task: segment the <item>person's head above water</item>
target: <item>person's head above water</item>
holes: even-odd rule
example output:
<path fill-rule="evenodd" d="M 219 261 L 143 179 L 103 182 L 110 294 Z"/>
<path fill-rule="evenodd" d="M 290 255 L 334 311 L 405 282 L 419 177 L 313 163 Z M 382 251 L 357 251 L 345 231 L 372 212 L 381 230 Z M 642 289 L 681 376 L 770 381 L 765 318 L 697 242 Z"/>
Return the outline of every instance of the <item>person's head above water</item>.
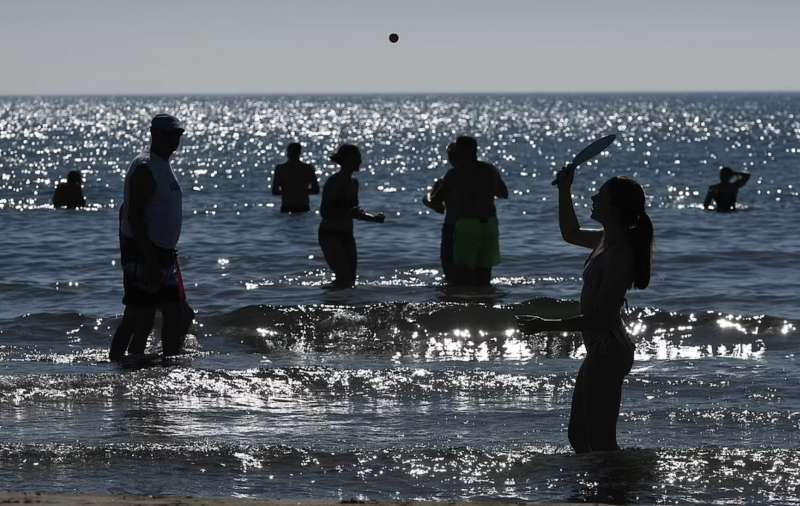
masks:
<path fill-rule="evenodd" d="M 297 142 L 293 142 L 287 145 L 286 154 L 288 159 L 295 161 L 299 160 L 302 152 L 302 147 L 300 143 Z"/>
<path fill-rule="evenodd" d="M 68 173 L 67 178 L 67 183 L 71 185 L 75 185 L 80 186 L 82 182 L 81 172 L 77 170 L 73 170 Z"/>
<path fill-rule="evenodd" d="M 725 166 L 720 169 L 720 181 L 724 183 L 729 183 L 734 174 L 734 171 L 729 167 Z"/>
<path fill-rule="evenodd" d="M 635 261 L 633 286 L 640 289 L 644 289 L 648 286 L 650 278 L 653 238 L 653 225 L 646 211 L 646 198 L 643 188 L 634 179 L 618 176 L 608 180 L 592 198 L 593 205 L 591 217 L 602 224 L 608 233 L 622 232 L 629 240 L 634 253 Z"/>
<path fill-rule="evenodd" d="M 477 143 L 476 139 L 470 136 L 460 136 L 456 139 L 455 148 L 457 158 L 467 161 L 473 161 L 477 160 Z"/>
<path fill-rule="evenodd" d="M 331 160 L 339 165 L 344 169 L 352 171 L 358 171 L 362 162 L 361 152 L 357 146 L 350 144 L 343 144 L 338 147 L 336 152 L 330 156 Z"/>
<path fill-rule="evenodd" d="M 163 158 L 167 158 L 173 154 L 177 149 L 180 143 L 180 139 L 185 130 L 182 123 L 175 117 L 171 115 L 161 113 L 153 117 L 151 121 L 150 131 L 151 135 L 151 150 Z"/>

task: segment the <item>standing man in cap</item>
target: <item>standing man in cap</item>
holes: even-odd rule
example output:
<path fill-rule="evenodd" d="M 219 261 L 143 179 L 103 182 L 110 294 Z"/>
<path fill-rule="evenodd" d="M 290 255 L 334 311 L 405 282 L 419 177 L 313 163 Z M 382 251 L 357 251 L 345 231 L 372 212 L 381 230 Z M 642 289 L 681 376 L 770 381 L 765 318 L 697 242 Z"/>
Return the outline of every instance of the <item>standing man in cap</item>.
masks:
<path fill-rule="evenodd" d="M 176 117 L 166 114 L 157 114 L 150 123 L 151 143 L 149 152 L 134 159 L 127 172 L 124 185 L 124 198 L 119 217 L 119 232 L 124 291 L 123 303 L 125 307 L 124 316 L 113 337 L 109 354 L 110 361 L 122 361 L 126 352 L 131 355 L 140 355 L 144 353 L 157 308 L 162 312 L 163 324 L 161 335 L 163 356 L 175 355 L 182 352 L 184 338 L 194 313 L 186 306 L 177 261 L 176 249 L 182 226 L 182 191 L 168 160 L 178 147 L 184 128 Z"/>
<path fill-rule="evenodd" d="M 319 194 L 320 190 L 314 166 L 299 160 L 302 150 L 301 143 L 293 142 L 286 147 L 287 161 L 276 166 L 273 175 L 271 191 L 273 195 L 278 195 L 282 196 L 281 213 L 302 213 L 310 210 L 309 194 Z"/>

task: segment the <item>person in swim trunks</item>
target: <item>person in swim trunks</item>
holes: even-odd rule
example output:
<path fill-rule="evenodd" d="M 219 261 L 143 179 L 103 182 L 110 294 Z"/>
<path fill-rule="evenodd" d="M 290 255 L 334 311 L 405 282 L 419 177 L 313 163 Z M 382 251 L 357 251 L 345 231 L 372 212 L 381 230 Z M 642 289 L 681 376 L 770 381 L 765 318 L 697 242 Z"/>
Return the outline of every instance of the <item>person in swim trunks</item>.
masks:
<path fill-rule="evenodd" d="M 643 289 L 649 285 L 654 231 L 652 223 L 645 209 L 645 195 L 641 185 L 627 177 L 614 177 L 608 180 L 592 198 L 593 205 L 591 217 L 602 225 L 602 230 L 582 229 L 575 214 L 571 191 L 575 167 L 564 167 L 557 175 L 559 198 L 559 222 L 562 236 L 566 242 L 593 250 L 585 264 L 580 302 L 581 315 L 562 319 L 545 319 L 534 316 L 518 316 L 518 327 L 525 333 L 581 331 L 587 353 L 578 373 L 573 394 L 568 434 L 572 448 L 578 453 L 617 450 L 616 429 L 622 398 L 622 385 L 633 364 L 634 345 L 626 332 L 621 313 L 627 290 L 632 287 Z"/>
<path fill-rule="evenodd" d="M 432 190 L 429 201 L 432 207 L 444 206 L 446 210 L 445 224 L 450 226 L 452 231 L 452 243 L 453 279 L 456 284 L 476 286 L 490 286 L 492 267 L 500 263 L 499 232 L 495 203 L 496 198 L 508 199 L 508 190 L 497 168 L 491 164 L 477 159 L 477 140 L 468 136 L 459 136 L 456 141 L 453 151 L 454 168 L 449 170 L 438 187 Z M 445 242 L 445 230 L 443 230 L 443 250 Z"/>
<path fill-rule="evenodd" d="M 323 188 L 320 210 L 322 219 L 318 234 L 319 243 L 327 263 L 336 276 L 331 288 L 341 289 L 353 287 L 356 281 L 357 271 L 357 250 L 353 230 L 353 219 L 376 223 L 383 223 L 385 218 L 382 213 L 370 214 L 359 207 L 358 192 L 358 181 L 353 177 L 353 173 L 359 171 L 363 160 L 357 146 L 350 144 L 344 144 L 329 158 L 340 166 L 340 170 L 329 177 Z"/>
<path fill-rule="evenodd" d="M 119 232 L 125 308 L 123 318 L 112 339 L 109 354 L 110 361 L 121 361 L 127 354 L 136 355 L 144 353 L 157 309 L 162 312 L 163 324 L 161 335 L 163 356 L 181 354 L 185 335 L 182 311 L 182 283 L 177 265 L 177 247 L 182 225 L 182 191 L 168 160 L 178 147 L 184 128 L 177 118 L 166 114 L 158 114 L 151 121 L 151 144 L 149 152 L 134 158 L 125 177 L 124 198 L 119 215 Z"/>

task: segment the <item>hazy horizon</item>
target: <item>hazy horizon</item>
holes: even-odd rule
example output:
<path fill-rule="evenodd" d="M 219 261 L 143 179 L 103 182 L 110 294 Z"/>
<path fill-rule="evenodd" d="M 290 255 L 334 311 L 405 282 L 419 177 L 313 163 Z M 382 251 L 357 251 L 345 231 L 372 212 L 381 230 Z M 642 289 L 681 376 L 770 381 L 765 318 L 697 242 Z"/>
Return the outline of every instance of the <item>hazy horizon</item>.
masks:
<path fill-rule="evenodd" d="M 0 21 L 1 65 L 0 95 L 288 95 L 577 93 L 760 93 L 800 91 L 800 68 L 793 63 L 800 36 L 794 25 L 800 17 L 800 3 L 789 0 L 718 0 L 658 2 L 653 0 L 608 0 L 601 5 L 583 0 L 500 0 L 491 4 L 473 0 L 408 1 L 348 0 L 333 3 L 310 0 L 231 0 L 222 5 L 209 0 L 142 0 L 134 5 L 118 0 L 29 0 L 6 0 Z M 401 37 L 396 45 L 387 40 L 393 31 Z"/>
<path fill-rule="evenodd" d="M 34 97 L 69 98 L 92 97 L 246 97 L 321 97 L 396 96 L 499 96 L 530 95 L 553 96 L 573 96 L 632 95 L 632 96 L 665 95 L 770 95 L 774 94 L 791 95 L 800 94 L 800 89 L 796 90 L 665 90 L 661 91 L 655 90 L 640 91 L 636 90 L 573 91 L 473 91 L 462 92 L 454 91 L 416 91 L 412 92 L 394 91 L 334 92 L 263 92 L 208 92 L 122 93 L 14 93 L 0 94 L 0 97 L 9 98 L 19 97 L 24 98 Z"/>

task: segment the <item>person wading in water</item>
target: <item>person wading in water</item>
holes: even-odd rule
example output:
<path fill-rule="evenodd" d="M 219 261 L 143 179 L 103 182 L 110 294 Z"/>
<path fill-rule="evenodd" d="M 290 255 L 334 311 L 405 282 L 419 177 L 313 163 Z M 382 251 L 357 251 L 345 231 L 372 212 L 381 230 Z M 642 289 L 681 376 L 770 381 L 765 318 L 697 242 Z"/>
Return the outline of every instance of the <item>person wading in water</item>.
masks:
<path fill-rule="evenodd" d="M 571 446 L 577 453 L 618 450 L 616 426 L 621 404 L 623 380 L 633 366 L 634 346 L 625 329 L 621 314 L 627 290 L 632 287 L 643 289 L 649 286 L 654 232 L 652 223 L 645 209 L 645 195 L 641 186 L 631 178 L 615 177 L 608 180 L 592 198 L 592 218 L 602 225 L 602 230 L 581 229 L 575 213 L 571 191 L 575 168 L 566 166 L 557 174 L 559 197 L 559 222 L 562 236 L 566 242 L 593 250 L 584 266 L 583 283 L 580 300 L 581 314 L 565 319 L 545 319 L 534 316 L 518 316 L 518 326 L 523 332 L 530 333 L 553 331 L 581 331 L 587 354 L 579 370 L 573 395 L 568 433 Z"/>

